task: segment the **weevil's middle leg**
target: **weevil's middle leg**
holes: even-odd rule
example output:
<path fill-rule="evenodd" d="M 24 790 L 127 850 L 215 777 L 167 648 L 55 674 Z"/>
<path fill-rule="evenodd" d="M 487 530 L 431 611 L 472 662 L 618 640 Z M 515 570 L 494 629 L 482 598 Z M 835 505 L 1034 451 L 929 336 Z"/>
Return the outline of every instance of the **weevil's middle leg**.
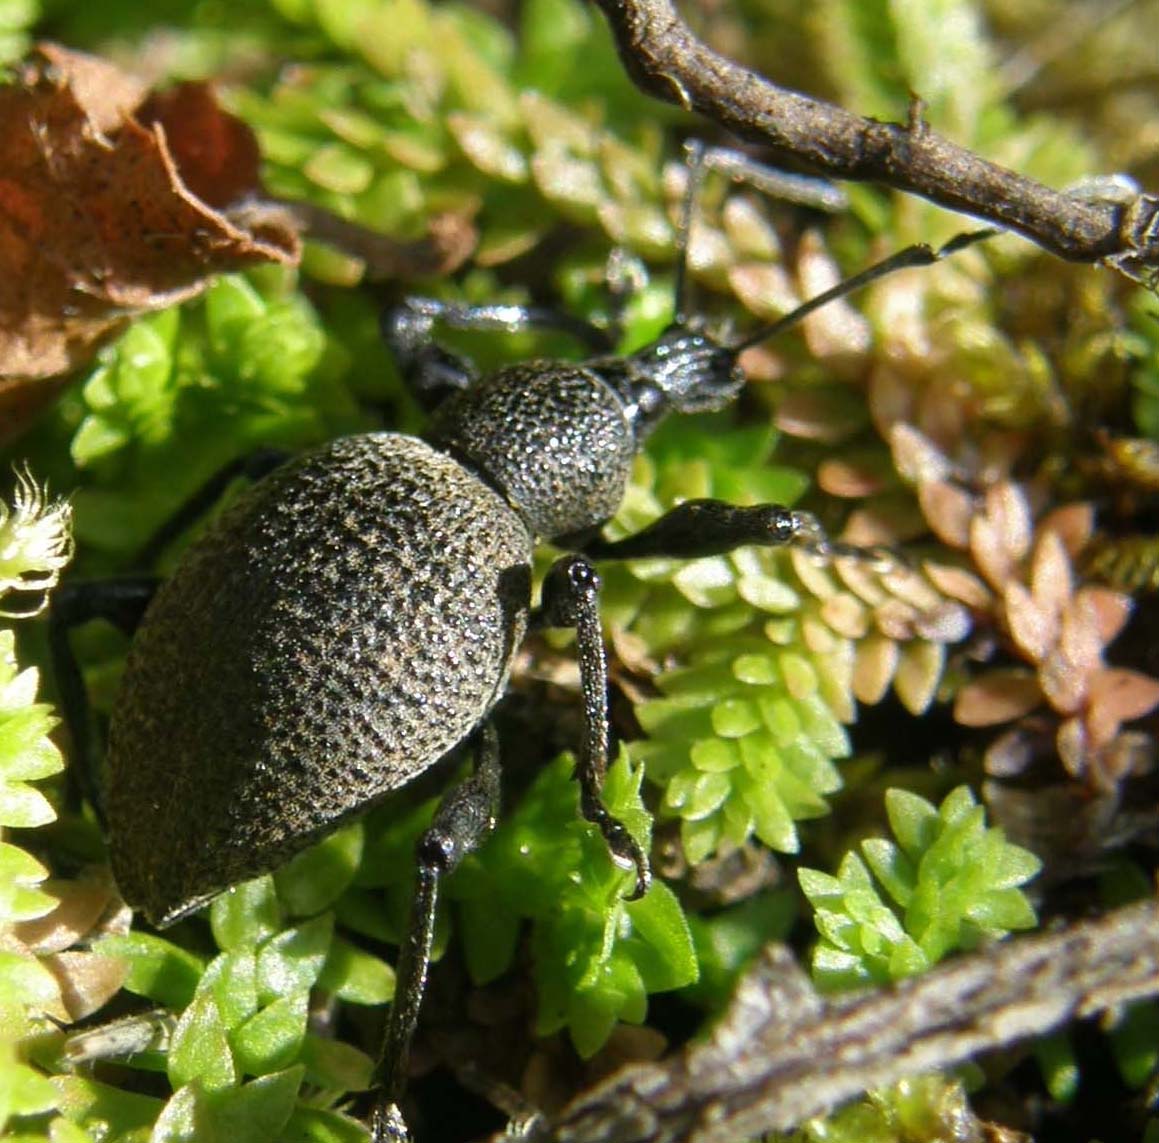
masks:
<path fill-rule="evenodd" d="M 376 1096 L 371 1118 L 373 1143 L 402 1143 L 410 1138 L 400 1107 L 406 1084 L 410 1050 L 428 974 L 440 882 L 493 830 L 499 806 L 500 782 L 498 739 L 493 723 L 487 722 L 474 734 L 475 773 L 444 796 L 431 825 L 418 841 L 416 885 L 407 932 L 400 950 L 396 979 L 396 987 L 376 1076 Z"/>

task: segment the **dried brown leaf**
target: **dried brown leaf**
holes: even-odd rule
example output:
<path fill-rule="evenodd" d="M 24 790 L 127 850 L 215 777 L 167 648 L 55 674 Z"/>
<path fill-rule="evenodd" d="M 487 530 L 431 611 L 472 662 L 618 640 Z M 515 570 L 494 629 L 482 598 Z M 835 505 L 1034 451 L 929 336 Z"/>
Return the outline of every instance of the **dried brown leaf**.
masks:
<path fill-rule="evenodd" d="M 886 601 L 888 594 L 882 584 L 880 575 L 871 562 L 863 558 L 843 557 L 834 560 L 835 570 L 842 581 L 861 601 L 872 606 L 876 606 Z"/>
<path fill-rule="evenodd" d="M 1062 539 L 1055 531 L 1040 529 L 1032 557 L 1030 573 L 1030 588 L 1035 606 L 1052 629 L 1074 592 L 1075 585 L 1070 560 Z"/>
<path fill-rule="evenodd" d="M 1026 715 L 1042 703 L 1043 695 L 1036 676 L 1029 671 L 1016 669 L 1002 669 L 988 672 L 965 686 L 957 694 L 954 706 L 954 718 L 961 726 L 982 727 L 1002 724 Z"/>
<path fill-rule="evenodd" d="M 1045 696 L 1055 710 L 1064 715 L 1070 715 L 1079 710 L 1086 701 L 1090 679 L 1094 668 L 1089 664 L 1074 662 L 1060 647 L 1054 649 L 1044 658 L 1039 668 L 1039 682 Z"/>
<path fill-rule="evenodd" d="M 1057 613 L 1039 605 L 1037 600 L 1026 587 L 1017 581 L 1010 581 L 1003 594 L 1003 609 L 1007 626 L 1016 646 L 1026 660 L 1035 664 L 1042 662 L 1056 642 L 1059 634 Z"/>
<path fill-rule="evenodd" d="M 257 191 L 257 151 L 248 127 L 218 108 L 206 87 L 192 84 L 144 101 L 142 85 L 103 60 L 44 44 L 10 86 L 0 87 L 0 362 L 0 407 L 25 415 L 56 394 L 55 383 L 38 393 L 37 382 L 75 369 L 135 311 L 167 306 L 200 292 L 212 274 L 265 261 L 294 262 L 298 252 L 297 234 L 281 208 L 264 213 L 247 200 L 245 225 L 229 213 L 232 203 Z M 2 431 L 10 435 L 16 426 L 9 416 Z"/>
<path fill-rule="evenodd" d="M 919 395 L 915 420 L 923 432 L 935 442 L 962 442 L 967 432 L 967 407 L 960 395 L 935 381 L 921 388 Z"/>
<path fill-rule="evenodd" d="M 774 422 L 781 431 L 798 438 L 817 441 L 826 444 L 838 444 L 863 424 L 863 419 L 851 415 L 848 405 L 835 395 L 822 390 L 801 390 L 789 393 L 778 403 L 774 416 Z"/>
<path fill-rule="evenodd" d="M 889 433 L 888 439 L 897 471 L 907 481 L 917 484 L 945 480 L 954 474 L 954 466 L 942 450 L 924 433 L 911 424 L 903 422 L 893 425 Z"/>
<path fill-rule="evenodd" d="M 867 402 L 872 420 L 880 436 L 888 440 L 892 429 L 896 424 L 910 420 L 914 402 L 914 396 L 910 382 L 906 376 L 887 364 L 878 363 L 870 375 L 867 392 Z"/>
<path fill-rule="evenodd" d="M 828 363 L 831 368 L 842 363 L 855 366 L 870 349 L 872 334 L 868 320 L 845 299 L 839 299 L 819 308 L 803 320 L 803 331 L 808 348 L 814 358 Z M 841 272 L 816 231 L 808 231 L 801 237 L 797 270 L 802 294 L 806 297 L 814 297 L 836 285 L 842 278 Z"/>
<path fill-rule="evenodd" d="M 1104 667 L 1092 673 L 1088 687 L 1088 703 L 1092 713 L 1097 707 L 1100 718 L 1113 719 L 1116 725 L 1141 717 L 1159 706 L 1159 680 L 1145 674 L 1125 668 Z M 1101 741 L 1110 741 L 1108 736 Z"/>
<path fill-rule="evenodd" d="M 774 320 L 795 308 L 801 303 L 788 274 L 782 266 L 766 262 L 749 262 L 731 266 L 728 271 L 728 283 L 737 298 L 751 311 L 764 320 Z"/>
<path fill-rule="evenodd" d="M 849 516 L 840 537 L 843 542 L 856 546 L 867 547 L 895 547 L 906 541 L 924 535 L 928 529 L 917 507 L 909 497 L 891 496 L 878 496 L 866 506 L 854 510 Z"/>
<path fill-rule="evenodd" d="M 835 594 L 840 590 L 828 566 L 815 555 L 801 548 L 793 548 L 790 552 L 790 559 L 795 573 L 806 590 L 818 599 L 824 600 Z"/>
<path fill-rule="evenodd" d="M 936 589 L 945 596 L 959 601 L 974 610 L 985 611 L 991 606 L 992 596 L 982 580 L 966 569 L 925 560 L 922 564 L 922 569 Z"/>
<path fill-rule="evenodd" d="M 1007 480 L 990 486 L 985 493 L 983 511 L 999 530 L 1004 548 L 1009 559 L 1014 562 L 1020 561 L 1029 553 L 1033 535 L 1032 513 L 1025 491 L 1017 485 Z"/>
<path fill-rule="evenodd" d="M 916 568 L 900 564 L 881 573 L 880 582 L 892 595 L 920 613 L 934 609 L 942 602 L 942 598 L 929 581 Z"/>
<path fill-rule="evenodd" d="M 973 627 L 973 621 L 968 609 L 955 601 L 944 600 L 935 607 L 921 612 L 916 625 L 916 632 L 922 639 L 941 644 L 949 644 L 962 642 L 968 637 Z"/>
<path fill-rule="evenodd" d="M 1014 562 L 1005 541 L 1006 537 L 1002 527 L 986 515 L 977 515 L 970 521 L 969 530 L 970 537 L 969 550 L 976 564 L 988 583 L 998 592 L 1003 592 L 1015 573 Z"/>
<path fill-rule="evenodd" d="M 129 966 L 127 960 L 102 955 L 86 951 L 65 951 L 42 958 L 41 962 L 55 977 L 59 986 L 62 1009 L 52 1014 L 57 1018 L 70 1023 L 81 1020 L 101 1008 L 119 992 L 128 974 Z"/>
<path fill-rule="evenodd" d="M 1086 730 L 1082 718 L 1076 716 L 1063 720 L 1056 733 L 1055 739 L 1060 759 L 1068 772 L 1077 778 L 1082 778 L 1087 774 L 1088 748 Z"/>
<path fill-rule="evenodd" d="M 942 542 L 957 550 L 965 550 L 970 542 L 971 521 L 976 519 L 976 504 L 973 496 L 963 489 L 945 481 L 938 480 L 920 483 L 917 490 L 920 506 L 931 530 Z"/>
<path fill-rule="evenodd" d="M 1076 599 L 1080 601 L 1083 607 L 1089 607 L 1093 615 L 1099 638 L 1103 646 L 1109 645 L 1123 629 L 1133 609 L 1133 602 L 1130 596 L 1109 588 L 1094 586 L 1088 586 L 1080 589 L 1076 594 Z"/>
<path fill-rule="evenodd" d="M 900 641 L 905 641 L 914 638 L 920 615 L 918 611 L 903 601 L 895 598 L 874 609 L 873 618 L 878 629 L 887 637 Z"/>
<path fill-rule="evenodd" d="M 1079 591 L 1063 610 L 1058 645 L 1059 653 L 1078 668 L 1089 671 L 1099 667 L 1106 642 L 1103 636 L 1104 624 L 1108 623 L 1112 625 L 1118 614 L 1117 609 L 1105 607 L 1104 598 L 1112 594 L 1100 588 L 1098 596 L 1088 590 Z"/>
<path fill-rule="evenodd" d="M 1039 532 L 1048 531 L 1058 535 L 1072 560 L 1083 550 L 1090 541 L 1094 528 L 1094 509 L 1090 503 L 1074 503 L 1055 509 L 1045 514 L 1038 524 Z"/>
<path fill-rule="evenodd" d="M 108 881 L 93 878 L 70 881 L 49 881 L 43 886 L 57 898 L 57 905 L 45 916 L 22 922 L 14 926 L 15 935 L 32 951 L 43 954 L 62 951 L 71 947 L 87 936 L 117 897 Z"/>
<path fill-rule="evenodd" d="M 822 462 L 817 473 L 817 482 L 820 489 L 832 496 L 849 499 L 864 498 L 880 493 L 889 483 L 889 474 L 873 464 L 862 464 L 845 459 L 832 459 Z"/>

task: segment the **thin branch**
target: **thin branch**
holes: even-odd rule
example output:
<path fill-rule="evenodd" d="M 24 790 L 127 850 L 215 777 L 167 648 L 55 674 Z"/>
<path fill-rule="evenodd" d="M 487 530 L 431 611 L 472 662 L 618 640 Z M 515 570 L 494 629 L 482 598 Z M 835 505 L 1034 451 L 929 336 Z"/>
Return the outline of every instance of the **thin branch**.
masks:
<path fill-rule="evenodd" d="M 833 178 L 878 182 L 1011 229 L 1066 260 L 1106 263 L 1139 280 L 1152 282 L 1159 273 L 1159 198 L 1142 193 L 1125 202 L 1088 199 L 1060 192 L 985 160 L 935 133 L 923 122 L 920 102 L 915 101 L 907 124 L 879 122 L 780 87 L 711 50 L 694 36 L 670 0 L 594 0 L 610 23 L 624 65 L 637 84 L 648 93 L 704 115 L 739 136 L 771 148 L 779 158 L 791 158 Z"/>
<path fill-rule="evenodd" d="M 1149 901 L 1052 933 L 1000 943 L 949 962 L 893 988 L 824 998 L 817 994 L 786 948 L 772 945 L 746 977 L 710 1039 L 660 1063 L 628 1066 L 571 1103 L 556 1119 L 537 1123 L 525 1137 L 537 1143 L 730 1143 L 774 1130 L 787 1130 L 863 1092 L 917 1074 L 948 1067 L 986 1051 L 1050 1031 L 1064 1023 L 1159 993 L 1159 902 Z"/>

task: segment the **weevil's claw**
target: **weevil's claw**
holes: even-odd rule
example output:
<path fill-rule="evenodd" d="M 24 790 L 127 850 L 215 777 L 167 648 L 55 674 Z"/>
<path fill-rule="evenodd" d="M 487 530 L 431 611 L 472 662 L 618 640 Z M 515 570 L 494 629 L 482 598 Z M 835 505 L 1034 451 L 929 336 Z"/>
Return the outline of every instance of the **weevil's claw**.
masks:
<path fill-rule="evenodd" d="M 632 893 L 626 896 L 625 900 L 632 901 L 642 898 L 650 888 L 652 877 L 649 859 L 629 831 L 617 820 L 609 818 L 606 823 L 600 823 L 610 854 L 617 865 L 626 868 L 634 866 L 636 871 L 636 881 Z"/>

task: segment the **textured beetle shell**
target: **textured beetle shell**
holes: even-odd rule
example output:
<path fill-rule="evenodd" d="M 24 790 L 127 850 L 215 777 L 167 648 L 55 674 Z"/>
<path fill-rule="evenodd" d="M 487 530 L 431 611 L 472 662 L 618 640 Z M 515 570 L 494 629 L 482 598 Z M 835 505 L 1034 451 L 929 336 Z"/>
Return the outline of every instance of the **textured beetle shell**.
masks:
<path fill-rule="evenodd" d="M 136 635 L 110 728 L 108 807 L 114 871 L 124 897 L 158 924 L 175 920 L 232 883 L 265 871 L 423 771 L 467 736 L 502 693 L 514 653 L 525 632 L 530 590 L 531 539 L 524 523 L 497 493 L 447 455 L 414 438 L 380 433 L 343 438 L 280 469 L 245 493 L 187 553 L 173 577 L 160 589 Z"/>
<path fill-rule="evenodd" d="M 556 538 L 578 533 L 604 522 L 617 511 L 623 498 L 637 444 L 623 400 L 592 369 L 566 363 L 533 361 L 504 368 L 452 396 L 439 410 L 431 432 L 432 441 L 469 460 L 504 492 L 537 537 Z"/>

